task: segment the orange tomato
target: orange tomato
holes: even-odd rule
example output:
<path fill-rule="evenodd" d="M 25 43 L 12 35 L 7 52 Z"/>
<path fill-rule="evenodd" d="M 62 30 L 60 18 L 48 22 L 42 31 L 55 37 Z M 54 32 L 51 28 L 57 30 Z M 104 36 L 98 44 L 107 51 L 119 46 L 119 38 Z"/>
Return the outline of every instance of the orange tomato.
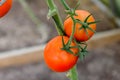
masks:
<path fill-rule="evenodd" d="M 77 38 L 75 39 L 81 42 L 86 41 L 92 37 L 94 33 L 95 32 L 93 32 L 87 28 L 86 27 L 86 31 L 89 33 L 87 35 L 84 28 L 80 29 L 82 26 L 80 23 L 76 23 L 75 28 L 74 38 Z M 70 18 L 69 18 L 65 20 L 64 23 L 64 30 L 67 35 L 70 36 L 72 32 L 73 22 L 74 21 Z M 73 17 L 76 19 L 78 19 L 83 22 L 84 22 L 84 20 L 91 14 L 87 11 L 83 10 L 77 10 L 74 12 L 78 15 Z M 90 22 L 94 22 L 95 20 L 93 16 L 91 15 L 88 19 L 86 23 L 87 24 Z M 96 30 L 96 24 L 90 24 L 89 26 L 92 30 Z"/>
<path fill-rule="evenodd" d="M 54 38 L 49 42 L 48 43 L 45 48 L 44 51 L 44 59 L 49 68 L 53 70 L 54 71 L 59 72 L 63 72 L 67 71 L 73 67 L 76 63 L 78 59 L 78 57 L 73 55 L 74 54 L 71 54 L 67 52 L 66 51 L 61 49 L 62 47 L 63 49 L 62 40 L 62 36 L 58 36 Z M 69 38 L 65 36 L 63 36 L 64 42 L 66 44 L 68 42 Z M 72 52 L 77 53 L 78 51 L 78 49 L 74 48 L 72 48 L 71 51 L 74 51 Z M 75 42 L 74 44 L 72 41 L 71 46 L 75 46 Z"/>
<path fill-rule="evenodd" d="M 12 5 L 12 0 L 0 0 L 0 19 L 2 17 L 6 14 L 7 14 L 10 9 Z"/>

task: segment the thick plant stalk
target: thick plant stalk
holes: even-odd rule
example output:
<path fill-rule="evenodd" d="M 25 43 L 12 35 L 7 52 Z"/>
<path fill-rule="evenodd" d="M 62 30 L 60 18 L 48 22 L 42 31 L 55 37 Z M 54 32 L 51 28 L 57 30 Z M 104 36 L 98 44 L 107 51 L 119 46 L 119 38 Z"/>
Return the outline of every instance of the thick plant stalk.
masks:
<path fill-rule="evenodd" d="M 61 18 L 60 18 L 58 10 L 56 6 L 53 1 L 54 0 L 46 0 L 47 4 L 49 8 L 48 18 L 52 17 L 55 23 L 55 25 L 59 35 L 64 35 L 63 26 Z"/>
<path fill-rule="evenodd" d="M 58 35 L 64 35 L 63 26 L 61 19 L 59 15 L 58 10 L 56 6 L 53 1 L 54 0 L 46 0 L 47 4 L 49 8 L 49 10 L 48 17 L 52 17 L 54 19 L 58 33 L 60 34 Z M 76 66 L 74 66 L 68 73 L 67 75 L 70 79 L 71 80 L 78 80 L 78 76 Z M 66 9 L 68 7 L 66 4 Z"/>
<path fill-rule="evenodd" d="M 78 75 L 76 65 L 67 73 L 68 77 L 69 78 L 71 79 L 69 80 L 78 80 Z"/>
<path fill-rule="evenodd" d="M 68 78 L 69 76 L 70 80 L 78 80 L 78 75 L 76 66 L 74 66 L 68 73 Z"/>

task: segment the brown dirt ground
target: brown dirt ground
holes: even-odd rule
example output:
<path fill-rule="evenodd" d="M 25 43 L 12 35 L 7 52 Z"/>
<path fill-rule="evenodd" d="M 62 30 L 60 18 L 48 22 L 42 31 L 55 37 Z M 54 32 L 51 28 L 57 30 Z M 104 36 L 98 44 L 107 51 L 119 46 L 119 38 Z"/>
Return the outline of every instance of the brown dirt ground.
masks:
<path fill-rule="evenodd" d="M 94 50 L 92 50 L 88 53 L 90 54 L 86 56 L 85 60 L 81 61 L 78 62 L 78 67 L 77 65 L 79 76 L 79 80 L 120 80 L 120 49 L 120 41 L 119 41 L 108 45 L 101 48 L 97 48 Z M 1 68 L 0 71 L 0 80 L 49 80 L 68 80 L 64 73 L 58 73 L 54 72 L 49 69 L 48 68 L 44 62 L 43 60 L 42 62 L 26 64 L 21 66 L 14 66 L 5 68 Z"/>

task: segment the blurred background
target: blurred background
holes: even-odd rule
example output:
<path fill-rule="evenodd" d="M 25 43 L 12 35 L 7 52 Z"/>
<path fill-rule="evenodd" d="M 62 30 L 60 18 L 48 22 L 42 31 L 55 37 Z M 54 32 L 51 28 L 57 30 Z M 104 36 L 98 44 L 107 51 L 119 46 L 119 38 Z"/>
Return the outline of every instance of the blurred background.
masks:
<path fill-rule="evenodd" d="M 38 56 L 37 58 L 43 58 L 39 60 L 39 59 L 35 61 L 31 61 L 35 59 L 29 60 L 29 63 L 23 61 L 30 57 L 23 57 L 18 59 L 15 58 L 13 57 L 14 59 L 11 59 L 9 64 L 9 55 L 11 54 L 11 51 L 17 50 L 17 52 L 14 52 L 15 55 L 21 53 L 19 51 L 20 49 L 30 48 L 35 46 L 41 46 L 45 44 L 52 38 L 55 36 L 58 35 L 55 28 L 54 28 L 54 23 L 52 19 L 47 19 L 48 7 L 47 7 L 45 0 L 13 0 L 13 5 L 12 8 L 10 11 L 7 15 L 0 19 L 0 58 L 1 58 L 1 55 L 6 55 L 8 57 L 4 59 L 0 59 L 0 80 L 69 80 L 66 78 L 65 73 L 56 73 L 48 69 L 45 63 L 44 63 L 43 56 Z M 89 54 L 87 56 L 84 61 L 78 61 L 78 73 L 79 73 L 79 80 L 120 80 L 120 0 L 82 0 L 78 9 L 84 9 L 87 10 L 93 14 L 96 20 L 101 20 L 101 22 L 97 24 L 97 32 L 96 35 L 101 35 L 100 37 L 97 37 L 97 39 L 96 40 L 91 40 L 91 42 L 88 42 L 91 46 L 90 45 Z M 55 1 L 55 3 L 57 5 L 63 22 L 65 18 L 66 15 L 62 6 L 60 0 L 54 0 Z M 67 2 L 71 7 L 74 7 L 76 4 L 78 0 L 66 0 Z M 15 62 L 17 60 L 18 63 L 13 65 L 8 66 L 11 62 Z M 43 54 L 43 48 L 41 52 L 37 52 L 38 54 Z M 100 38 L 101 36 L 105 36 L 104 38 Z M 32 52 L 33 53 L 33 55 L 36 54 L 36 52 Z M 114 37 L 112 37 L 110 35 L 114 35 Z M 24 64 L 21 63 L 21 61 L 24 62 Z M 2 65 L 8 65 L 3 67 Z M 21 55 L 25 56 L 22 53 Z M 32 58 L 36 56 L 32 56 Z M 118 33 L 115 35 L 116 32 Z M 105 36 L 107 34 L 108 36 Z M 30 50 L 29 53 L 31 53 Z M 7 54 L 4 54 L 7 53 Z M 107 37 L 107 39 L 106 38 Z"/>

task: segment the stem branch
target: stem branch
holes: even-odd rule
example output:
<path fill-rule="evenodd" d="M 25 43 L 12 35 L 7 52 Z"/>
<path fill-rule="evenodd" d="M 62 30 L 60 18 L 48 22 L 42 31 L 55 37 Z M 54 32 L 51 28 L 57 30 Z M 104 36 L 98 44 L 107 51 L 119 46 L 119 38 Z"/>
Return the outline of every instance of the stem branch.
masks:
<path fill-rule="evenodd" d="M 78 80 L 78 75 L 76 66 L 75 66 L 69 71 L 70 77 L 70 79 L 73 80 Z"/>
<path fill-rule="evenodd" d="M 59 35 L 64 35 L 63 27 L 62 20 L 61 19 L 57 8 L 53 1 L 54 0 L 46 0 L 47 4 L 49 8 L 49 10 L 48 17 L 52 17 L 55 22 L 56 28 L 58 32 Z"/>
<path fill-rule="evenodd" d="M 76 65 L 67 73 L 71 75 L 69 75 L 70 80 L 78 80 L 78 75 L 76 67 Z M 69 14 L 74 23 L 73 24 L 72 32 L 69 40 L 67 46 L 71 46 L 70 45 L 73 39 L 75 30 L 76 21 L 73 16 L 75 16 L 73 14 Z M 69 7 L 65 1 L 66 0 L 61 0 L 62 3 L 66 10 L 67 10 L 71 11 L 70 7 Z"/>

